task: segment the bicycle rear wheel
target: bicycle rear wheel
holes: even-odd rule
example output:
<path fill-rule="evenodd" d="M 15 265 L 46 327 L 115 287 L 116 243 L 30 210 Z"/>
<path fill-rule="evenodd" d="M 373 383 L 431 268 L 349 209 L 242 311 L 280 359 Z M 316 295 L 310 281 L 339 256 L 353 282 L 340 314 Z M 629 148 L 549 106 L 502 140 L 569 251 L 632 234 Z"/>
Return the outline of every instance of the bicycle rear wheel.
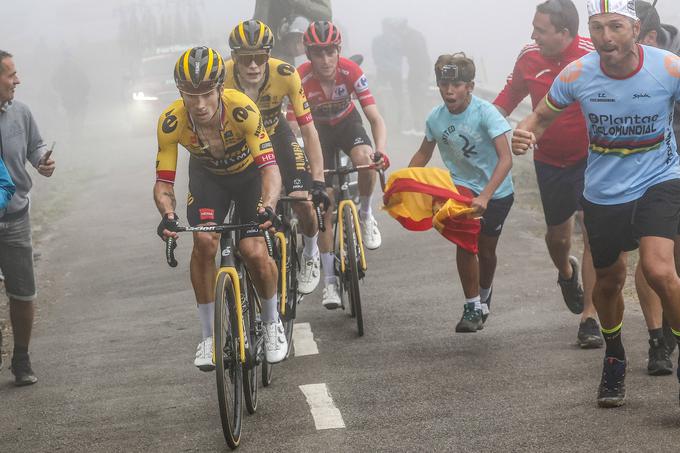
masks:
<path fill-rule="evenodd" d="M 239 359 L 239 345 L 237 323 L 235 308 L 236 298 L 234 287 L 229 273 L 220 273 L 216 287 L 216 298 L 214 322 L 214 349 L 216 368 L 216 379 L 219 407 L 224 437 L 231 450 L 237 448 L 240 442 L 242 418 L 243 386 L 242 368 Z"/>
<path fill-rule="evenodd" d="M 246 362 L 243 366 L 244 397 L 246 408 L 249 414 L 253 414 L 256 412 L 258 403 L 258 388 L 259 360 L 258 355 L 261 355 L 262 341 L 260 341 L 262 334 L 262 327 L 257 316 L 257 307 L 259 303 L 258 297 L 252 285 L 250 278 L 246 275 L 244 282 L 247 288 L 242 290 L 243 295 L 242 302 L 243 319 L 246 335 Z"/>
<path fill-rule="evenodd" d="M 359 252 L 353 212 L 349 205 L 343 208 L 344 237 L 346 254 L 345 258 L 346 260 L 345 272 L 348 289 L 349 303 L 352 316 L 356 317 L 359 336 L 363 336 L 364 331 L 359 282 Z"/>
<path fill-rule="evenodd" d="M 290 225 L 290 230 L 287 243 L 287 261 L 286 266 L 287 270 L 286 299 L 286 313 L 283 320 L 286 337 L 288 344 L 288 349 L 286 355 L 286 359 L 291 353 L 293 342 L 293 331 L 299 294 L 297 278 L 299 267 L 299 257 L 297 248 L 298 230 L 298 224 L 296 219 L 292 219 Z"/>

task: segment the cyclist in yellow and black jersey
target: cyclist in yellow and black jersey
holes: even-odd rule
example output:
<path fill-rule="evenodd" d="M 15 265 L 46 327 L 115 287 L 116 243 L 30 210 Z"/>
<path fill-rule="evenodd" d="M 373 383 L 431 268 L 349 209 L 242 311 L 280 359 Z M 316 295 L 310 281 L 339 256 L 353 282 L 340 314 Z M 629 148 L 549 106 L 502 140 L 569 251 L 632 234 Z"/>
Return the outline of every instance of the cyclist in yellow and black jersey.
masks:
<path fill-rule="evenodd" d="M 169 106 L 158 119 L 158 152 L 156 164 L 157 177 L 154 189 L 154 199 L 163 218 L 157 232 L 163 238 L 178 236 L 174 230 L 178 222 L 174 189 L 178 149 L 180 144 L 190 152 L 187 215 L 190 226 L 222 223 L 233 200 L 241 223 L 255 221 L 262 224 L 244 233 L 239 243 L 239 250 L 262 300 L 262 318 L 265 329 L 265 351 L 268 361 L 275 363 L 283 359 L 287 351 L 287 342 L 278 313 L 277 289 L 278 273 L 275 262 L 269 257 L 260 229 L 270 226 L 280 191 L 281 179 L 276 160 L 258 108 L 246 95 L 234 90 L 223 90 L 225 64 L 217 52 L 205 47 L 195 47 L 184 53 L 175 65 L 175 80 L 182 98 Z M 213 370 L 212 353 L 215 268 L 215 257 L 220 237 L 213 233 L 194 233 L 190 271 L 204 337 L 197 349 L 194 364 L 203 371 Z"/>
<path fill-rule="evenodd" d="M 226 63 L 226 74 L 225 87 L 236 89 L 246 94 L 255 102 L 262 113 L 264 125 L 271 139 L 286 191 L 291 196 L 307 196 L 310 192 L 314 202 L 328 207 L 330 203 L 325 191 L 322 154 L 319 139 L 300 78 L 294 67 L 280 60 L 269 58 L 274 41 L 273 33 L 268 26 L 257 20 L 241 21 L 230 34 L 229 41 L 233 59 Z M 312 293 L 320 280 L 320 257 L 317 245 L 318 227 L 312 204 L 308 203 L 292 205 L 300 221 L 304 242 L 302 269 L 298 276 L 298 290 L 304 294 Z M 291 104 L 305 144 L 304 151 L 299 145 L 282 112 L 282 105 L 286 98 Z"/>

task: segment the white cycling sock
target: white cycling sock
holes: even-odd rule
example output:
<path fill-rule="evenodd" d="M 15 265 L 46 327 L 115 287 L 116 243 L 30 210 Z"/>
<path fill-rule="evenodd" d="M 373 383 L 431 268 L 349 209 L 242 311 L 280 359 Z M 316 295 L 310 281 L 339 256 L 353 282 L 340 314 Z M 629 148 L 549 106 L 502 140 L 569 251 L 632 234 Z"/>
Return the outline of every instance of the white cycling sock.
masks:
<path fill-rule="evenodd" d="M 319 252 L 317 241 L 318 237 L 318 231 L 314 236 L 310 237 L 303 234 L 303 242 L 304 246 L 303 249 L 303 253 L 304 257 L 308 258 L 312 258 L 318 256 Z"/>
<path fill-rule="evenodd" d="M 262 305 L 261 320 L 268 323 L 275 322 L 279 319 L 278 310 L 278 299 L 277 295 L 276 295 L 269 299 L 262 299 L 261 301 Z"/>
<path fill-rule="evenodd" d="M 481 288 L 480 286 L 480 298 L 483 304 L 484 303 L 488 300 L 492 290 L 492 287 L 488 288 Z"/>
<path fill-rule="evenodd" d="M 481 310 L 482 308 L 481 303 L 480 296 L 476 296 L 474 297 L 465 299 L 466 304 L 473 303 L 476 310 Z"/>
<path fill-rule="evenodd" d="M 336 284 L 336 279 L 334 265 L 335 258 L 333 253 L 321 253 L 320 255 L 325 284 Z"/>
<path fill-rule="evenodd" d="M 203 339 L 213 336 L 213 327 L 214 311 L 215 303 L 211 302 L 206 304 L 197 304 L 199 314 L 199 318 L 201 323 Z"/>
<path fill-rule="evenodd" d="M 361 196 L 359 197 L 360 203 L 360 217 L 361 219 L 365 219 L 372 214 L 371 202 L 372 196 L 373 195 L 369 195 L 367 196 Z"/>

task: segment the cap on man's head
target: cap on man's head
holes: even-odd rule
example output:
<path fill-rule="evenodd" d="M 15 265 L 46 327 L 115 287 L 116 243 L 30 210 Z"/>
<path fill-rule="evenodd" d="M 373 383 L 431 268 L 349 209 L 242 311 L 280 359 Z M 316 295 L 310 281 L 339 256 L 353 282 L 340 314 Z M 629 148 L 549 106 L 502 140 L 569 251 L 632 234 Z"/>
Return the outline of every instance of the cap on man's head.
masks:
<path fill-rule="evenodd" d="M 587 0 L 588 17 L 606 13 L 614 13 L 629 17 L 636 20 L 638 19 L 635 6 L 635 0 Z"/>

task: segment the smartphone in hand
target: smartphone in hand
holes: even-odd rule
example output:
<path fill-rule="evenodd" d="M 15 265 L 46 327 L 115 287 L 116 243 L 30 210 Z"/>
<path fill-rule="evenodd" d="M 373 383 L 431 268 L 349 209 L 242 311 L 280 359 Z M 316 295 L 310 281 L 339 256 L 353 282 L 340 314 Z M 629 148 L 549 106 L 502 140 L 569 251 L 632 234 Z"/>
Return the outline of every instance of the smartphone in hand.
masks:
<path fill-rule="evenodd" d="M 51 156 L 53 151 L 56 144 L 57 143 L 53 141 L 50 147 L 46 153 L 43 156 L 41 160 L 41 163 L 44 164 L 49 160 Z"/>

